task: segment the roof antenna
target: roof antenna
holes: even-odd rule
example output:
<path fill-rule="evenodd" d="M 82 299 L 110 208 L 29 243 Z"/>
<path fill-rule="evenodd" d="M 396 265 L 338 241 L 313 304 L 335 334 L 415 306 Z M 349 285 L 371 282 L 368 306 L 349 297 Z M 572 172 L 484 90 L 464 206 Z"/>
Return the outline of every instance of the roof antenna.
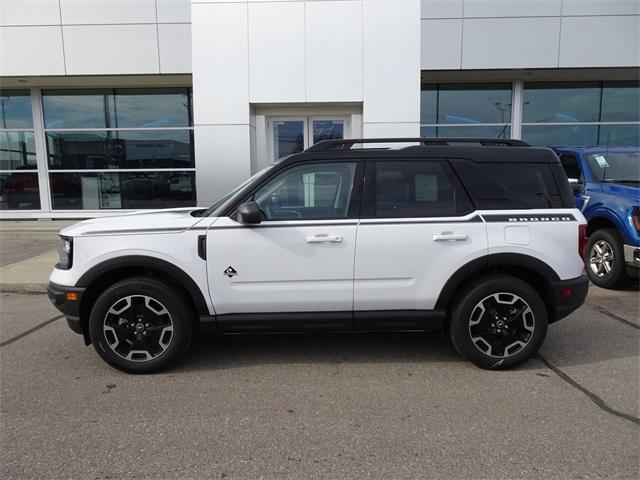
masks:
<path fill-rule="evenodd" d="M 602 183 L 606 183 L 606 172 L 608 164 L 607 160 L 608 156 L 609 150 L 610 131 L 608 131 L 607 134 L 607 138 L 605 146 L 605 163 L 603 169 L 603 174 Z"/>

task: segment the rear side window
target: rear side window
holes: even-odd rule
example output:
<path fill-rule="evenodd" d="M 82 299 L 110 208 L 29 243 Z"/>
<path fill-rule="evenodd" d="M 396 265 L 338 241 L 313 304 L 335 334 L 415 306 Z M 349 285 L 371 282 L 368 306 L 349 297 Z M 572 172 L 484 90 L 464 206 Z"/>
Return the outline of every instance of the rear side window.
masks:
<path fill-rule="evenodd" d="M 538 163 L 478 163 L 467 160 L 453 159 L 451 162 L 477 209 L 523 209 L 546 208 L 563 208 L 562 196 L 556 184 L 548 164 Z"/>
<path fill-rule="evenodd" d="M 367 176 L 367 186 L 365 196 L 365 202 L 364 217 L 375 218 L 399 218 L 456 216 L 470 211 L 470 204 L 463 190 L 456 187 L 454 182 L 439 161 L 430 161 L 410 160 L 387 162 L 383 161 L 371 162 L 368 167 Z"/>

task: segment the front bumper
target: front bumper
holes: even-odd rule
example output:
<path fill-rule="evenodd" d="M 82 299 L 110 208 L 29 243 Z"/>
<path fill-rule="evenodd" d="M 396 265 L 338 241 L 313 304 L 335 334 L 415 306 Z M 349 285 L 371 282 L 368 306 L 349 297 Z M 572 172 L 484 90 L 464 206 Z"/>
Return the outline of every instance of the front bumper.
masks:
<path fill-rule="evenodd" d="M 624 245 L 623 250 L 624 248 L 624 255 L 625 263 L 629 266 L 636 267 L 640 268 L 640 247 L 629 245 Z"/>
<path fill-rule="evenodd" d="M 86 334 L 83 328 L 80 318 L 80 303 L 83 295 L 86 289 L 84 288 L 73 287 L 60 285 L 50 282 L 47 290 L 49 299 L 55 307 L 63 313 L 71 330 L 79 334 Z"/>
<path fill-rule="evenodd" d="M 589 278 L 585 275 L 573 279 L 550 282 L 551 293 L 553 300 L 553 304 L 555 307 L 555 314 L 549 319 L 549 323 L 559 320 L 569 315 L 584 303 L 588 292 Z"/>

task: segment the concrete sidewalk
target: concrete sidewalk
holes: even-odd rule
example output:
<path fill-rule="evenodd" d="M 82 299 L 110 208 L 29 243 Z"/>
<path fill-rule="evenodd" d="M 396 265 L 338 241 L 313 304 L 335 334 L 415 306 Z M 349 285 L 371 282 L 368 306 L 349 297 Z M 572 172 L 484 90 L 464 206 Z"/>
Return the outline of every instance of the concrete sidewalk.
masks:
<path fill-rule="evenodd" d="M 45 293 L 48 282 L 48 277 L 58 259 L 57 251 L 58 231 L 76 222 L 75 220 L 69 221 L 64 221 L 0 221 L 0 292 L 35 293 Z"/>

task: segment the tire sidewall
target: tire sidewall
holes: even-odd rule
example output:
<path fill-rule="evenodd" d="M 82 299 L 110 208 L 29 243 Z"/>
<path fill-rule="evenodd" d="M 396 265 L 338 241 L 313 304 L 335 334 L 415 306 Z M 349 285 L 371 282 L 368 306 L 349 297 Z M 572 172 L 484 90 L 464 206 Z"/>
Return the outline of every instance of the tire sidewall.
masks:
<path fill-rule="evenodd" d="M 192 333 L 192 318 L 191 311 L 184 299 L 166 285 L 156 280 L 140 278 L 125 280 L 110 287 L 100 295 L 93 306 L 89 319 L 89 333 L 95 349 L 102 359 L 115 368 L 131 373 L 149 373 L 162 370 L 179 358 L 186 350 L 190 344 Z M 126 360 L 115 353 L 108 344 L 104 335 L 103 326 L 104 319 L 109 309 L 117 300 L 130 295 L 144 295 L 154 298 L 168 310 L 173 324 L 173 332 L 171 341 L 167 349 L 157 357 L 151 360 L 140 362 Z"/>
<path fill-rule="evenodd" d="M 624 255 L 622 241 L 618 233 L 615 229 L 600 229 L 593 233 L 589 238 L 586 249 L 587 250 L 585 269 L 592 283 L 603 288 L 612 288 L 620 285 L 625 278 L 625 268 Z M 592 251 L 594 244 L 602 240 L 606 241 L 611 246 L 613 254 L 613 267 L 609 274 L 605 274 L 603 277 L 599 277 L 591 270 L 590 261 Z"/>
<path fill-rule="evenodd" d="M 543 342 L 546 335 L 548 323 L 548 317 L 545 305 L 539 294 L 530 285 L 517 278 L 508 276 L 485 277 L 465 291 L 460 297 L 458 305 L 454 309 L 450 325 L 450 332 L 453 344 L 460 354 L 481 368 L 490 369 L 503 369 L 512 367 L 522 364 L 532 357 L 539 349 Z M 529 304 L 534 316 L 534 330 L 532 337 L 524 348 L 512 356 L 504 358 L 493 357 L 484 353 L 476 347 L 471 338 L 469 331 L 469 320 L 474 309 L 479 302 L 488 296 L 500 292 L 516 294 Z"/>

